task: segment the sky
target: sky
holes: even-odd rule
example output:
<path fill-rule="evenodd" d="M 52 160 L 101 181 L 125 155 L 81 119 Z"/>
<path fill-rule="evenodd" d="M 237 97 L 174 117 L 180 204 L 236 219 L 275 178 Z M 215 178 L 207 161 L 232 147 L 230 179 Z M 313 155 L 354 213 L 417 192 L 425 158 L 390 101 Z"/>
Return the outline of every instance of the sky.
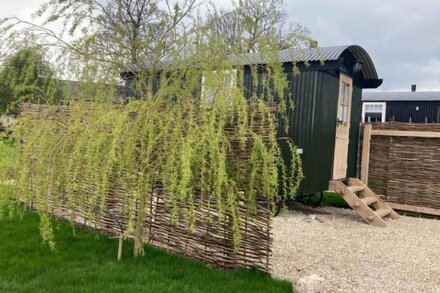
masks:
<path fill-rule="evenodd" d="M 367 50 L 375 65 L 379 75 L 384 81 L 382 85 L 378 90 L 398 90 L 409 91 L 412 84 L 417 84 L 417 90 L 440 90 L 440 27 L 439 23 L 440 5 L 440 0 L 316 0 L 286 0 L 286 6 L 290 17 L 309 28 L 320 46 L 355 44 L 361 46 Z"/>
<path fill-rule="evenodd" d="M 374 63 L 379 75 L 384 81 L 378 91 L 409 91 L 411 84 L 417 84 L 417 90 L 440 90 L 440 27 L 439 23 L 440 7 L 440 0 L 309 0 L 285 0 L 285 9 L 289 16 L 289 21 L 298 22 L 310 29 L 313 38 L 317 40 L 320 47 L 353 44 L 360 45 L 368 52 Z M 29 20 L 31 14 L 44 0 L 0 0 L 0 17 L 15 15 Z M 216 0 L 217 5 L 225 7 L 230 6 L 230 0 Z"/>

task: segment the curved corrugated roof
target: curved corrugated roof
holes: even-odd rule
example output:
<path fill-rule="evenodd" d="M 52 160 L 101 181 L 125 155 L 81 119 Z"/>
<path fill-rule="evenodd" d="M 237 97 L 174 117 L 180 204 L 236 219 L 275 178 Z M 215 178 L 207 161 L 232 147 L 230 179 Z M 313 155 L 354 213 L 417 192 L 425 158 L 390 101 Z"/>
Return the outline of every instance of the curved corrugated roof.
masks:
<path fill-rule="evenodd" d="M 418 92 L 363 92 L 362 97 L 362 101 L 369 102 L 376 102 L 399 101 L 440 101 L 440 91 L 420 91 Z"/>
<path fill-rule="evenodd" d="M 345 51 L 348 51 L 355 55 L 357 59 L 363 63 L 361 71 L 365 80 L 380 81 L 380 82 L 373 87 L 379 86 L 382 80 L 379 80 L 377 72 L 371 58 L 363 48 L 357 45 L 345 45 L 343 46 L 338 46 L 314 48 L 302 49 L 281 50 L 272 54 L 252 53 L 229 57 L 231 63 L 238 65 L 267 64 L 273 62 L 279 62 L 283 63 L 294 62 L 298 63 L 302 62 L 337 61 Z M 136 65 L 132 65 L 130 71 L 134 72 L 139 71 L 139 67 Z M 163 65 L 172 61 L 167 59 L 162 61 Z"/>
<path fill-rule="evenodd" d="M 334 61 L 338 60 L 345 51 L 349 51 L 355 55 L 363 64 L 362 69 L 363 75 L 365 79 L 378 79 L 377 72 L 371 58 L 366 51 L 362 47 L 355 45 L 347 45 L 343 46 L 336 46 L 305 49 L 283 50 L 279 51 L 277 56 L 270 56 L 273 58 L 279 59 L 275 61 L 284 63 L 289 62 L 303 62 Z M 243 65 L 256 64 L 265 64 L 271 62 L 271 58 L 267 56 L 263 56 L 258 53 L 252 53 L 244 55 L 233 57 L 232 62 Z"/>

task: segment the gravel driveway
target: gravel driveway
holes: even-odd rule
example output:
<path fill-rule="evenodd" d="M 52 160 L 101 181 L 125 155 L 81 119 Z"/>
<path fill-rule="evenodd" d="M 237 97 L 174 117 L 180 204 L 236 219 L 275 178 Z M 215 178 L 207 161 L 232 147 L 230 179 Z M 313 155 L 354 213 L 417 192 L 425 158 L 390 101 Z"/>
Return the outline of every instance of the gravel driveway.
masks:
<path fill-rule="evenodd" d="M 325 285 L 329 292 L 440 292 L 440 220 L 436 220 L 401 216 L 399 220 L 389 220 L 387 228 L 379 228 L 365 224 L 360 217 L 351 210 L 327 207 L 318 209 L 320 211 L 332 213 L 324 215 L 317 214 L 313 221 L 308 222 L 305 214 L 295 211 L 286 216 L 279 216 L 274 219 L 274 248 L 272 264 L 273 275 L 278 278 L 290 280 L 294 282 L 303 277 L 315 274 L 325 279 Z"/>

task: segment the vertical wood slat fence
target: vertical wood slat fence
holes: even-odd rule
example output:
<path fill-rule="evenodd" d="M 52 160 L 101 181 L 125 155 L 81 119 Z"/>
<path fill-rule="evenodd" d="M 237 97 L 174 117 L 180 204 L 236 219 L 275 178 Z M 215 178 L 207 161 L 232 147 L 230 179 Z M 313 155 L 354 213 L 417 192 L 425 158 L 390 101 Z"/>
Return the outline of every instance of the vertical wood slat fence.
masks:
<path fill-rule="evenodd" d="M 380 123 L 364 124 L 362 128 L 361 163 L 361 180 L 377 193 L 383 195 L 385 200 L 395 209 L 419 213 L 429 214 L 440 216 L 440 124 L 422 124 L 400 123 L 390 122 L 392 123 Z"/>
<path fill-rule="evenodd" d="M 170 208 L 165 204 L 165 196 L 159 184 L 150 198 L 149 203 L 145 209 L 144 242 L 167 251 L 204 262 L 212 266 L 223 269 L 246 268 L 255 268 L 263 272 L 270 273 L 270 259 L 272 251 L 272 216 L 270 200 L 260 194 L 256 194 L 256 213 L 249 212 L 245 201 L 239 201 L 239 216 L 241 236 L 241 244 L 239 250 L 234 252 L 234 245 L 231 215 L 226 214 L 223 219 L 219 221 L 216 207 L 216 203 L 201 194 L 195 194 L 195 206 L 196 220 L 193 231 L 189 231 L 189 220 L 184 218 L 180 219 L 178 224 L 172 224 Z M 109 235 L 119 236 L 127 228 L 127 220 L 123 215 L 124 188 L 115 185 L 110 188 L 105 204 L 104 212 L 100 218 L 92 218 L 84 212 L 80 204 L 76 204 L 74 222 L 78 224 Z M 56 217 L 68 220 L 72 217 L 66 197 L 61 194 L 56 194 L 57 202 L 51 204 L 52 212 Z M 23 115 L 31 115 L 35 119 L 43 119 L 39 113 L 43 112 L 46 106 L 26 104 L 22 107 Z M 237 141 L 232 141 L 231 145 L 236 148 L 233 152 L 237 156 L 246 159 L 250 157 L 251 145 L 242 150 L 237 137 Z M 93 181 L 82 182 L 81 190 L 85 195 L 91 197 L 95 189 Z M 69 114 L 68 106 L 60 106 L 51 119 L 65 119 Z M 257 119 L 255 123 L 255 131 L 267 131 L 267 128 L 261 126 Z M 179 202 L 179 210 L 187 210 L 189 207 Z M 266 139 L 270 133 L 266 133 Z"/>

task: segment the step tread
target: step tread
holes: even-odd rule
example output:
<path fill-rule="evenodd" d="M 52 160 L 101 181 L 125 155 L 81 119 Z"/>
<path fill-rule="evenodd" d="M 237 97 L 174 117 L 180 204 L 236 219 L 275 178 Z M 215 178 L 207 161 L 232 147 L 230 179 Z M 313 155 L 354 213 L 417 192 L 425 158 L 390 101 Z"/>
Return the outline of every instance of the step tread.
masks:
<path fill-rule="evenodd" d="M 369 204 L 376 203 L 378 201 L 377 198 L 371 196 L 367 196 L 369 197 L 361 198 L 361 201 L 365 203 L 367 205 L 371 205 Z"/>
<path fill-rule="evenodd" d="M 352 186 L 348 186 L 348 188 L 351 192 L 356 193 L 356 192 L 364 190 L 364 187 L 363 186 L 359 186 L 356 185 Z"/>
<path fill-rule="evenodd" d="M 350 178 L 346 180 L 334 180 L 329 182 L 329 190 L 332 190 L 340 194 L 345 201 L 369 224 L 380 227 L 386 227 L 388 223 L 384 220 L 386 216 L 394 219 L 398 219 L 398 214 L 373 191 L 358 178 Z M 362 194 L 358 192 L 362 190 Z"/>
<path fill-rule="evenodd" d="M 378 209 L 373 212 L 378 215 L 378 216 L 382 218 L 386 216 L 392 212 L 392 210 L 390 209 L 385 209 L 381 208 L 383 209 Z"/>

